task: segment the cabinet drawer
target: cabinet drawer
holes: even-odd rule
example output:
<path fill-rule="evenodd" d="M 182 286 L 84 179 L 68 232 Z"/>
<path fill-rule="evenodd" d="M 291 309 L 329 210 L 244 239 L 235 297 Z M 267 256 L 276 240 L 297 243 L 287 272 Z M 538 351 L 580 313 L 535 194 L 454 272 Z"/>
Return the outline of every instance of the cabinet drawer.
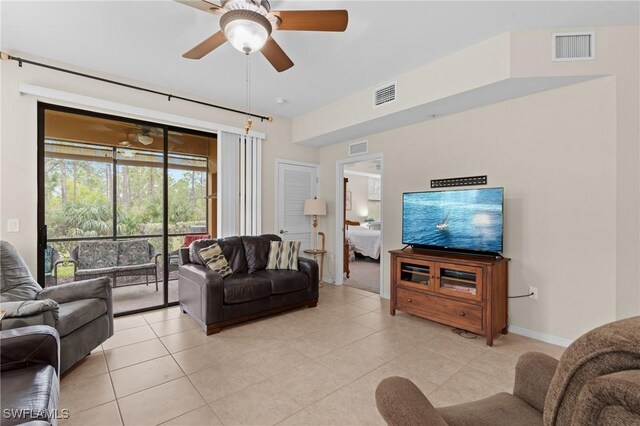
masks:
<path fill-rule="evenodd" d="M 482 307 L 468 303 L 452 300 L 442 297 L 434 296 L 397 287 L 397 308 L 403 311 L 445 323 L 471 331 L 482 332 L 483 326 Z"/>

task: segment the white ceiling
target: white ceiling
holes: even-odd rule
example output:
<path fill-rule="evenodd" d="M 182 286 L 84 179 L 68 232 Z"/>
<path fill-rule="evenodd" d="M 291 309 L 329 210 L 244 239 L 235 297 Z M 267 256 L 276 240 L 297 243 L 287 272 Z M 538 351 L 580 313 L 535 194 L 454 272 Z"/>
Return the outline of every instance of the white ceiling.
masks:
<path fill-rule="evenodd" d="M 293 117 L 365 88 L 383 83 L 395 76 L 508 30 L 554 27 L 581 27 L 638 24 L 640 7 L 638 1 L 620 2 L 601 1 L 533 2 L 452 2 L 351 0 L 347 1 L 306 1 L 272 0 L 274 10 L 347 8 L 351 17 L 346 33 L 277 32 L 274 36 L 297 65 L 283 73 L 278 73 L 257 53 L 251 57 L 253 111 Z M 169 0 L 157 1 L 106 1 L 68 2 L 57 1 L 35 2 L 2 1 L 0 47 L 9 54 L 42 57 L 207 98 L 222 105 L 245 109 L 245 58 L 227 43 L 200 61 L 185 60 L 180 55 L 219 29 L 217 17 Z M 276 105 L 275 98 L 287 98 L 286 104 Z"/>

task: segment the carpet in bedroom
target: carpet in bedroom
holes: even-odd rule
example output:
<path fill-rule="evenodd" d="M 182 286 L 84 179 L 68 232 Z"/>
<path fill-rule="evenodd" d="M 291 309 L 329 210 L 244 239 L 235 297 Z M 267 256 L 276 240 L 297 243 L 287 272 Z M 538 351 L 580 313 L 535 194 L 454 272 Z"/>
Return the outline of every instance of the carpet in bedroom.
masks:
<path fill-rule="evenodd" d="M 380 281 L 380 266 L 378 262 L 364 258 L 356 257 L 356 260 L 349 263 L 350 271 L 350 278 L 345 277 L 344 284 L 345 285 L 374 293 L 379 295 Z"/>

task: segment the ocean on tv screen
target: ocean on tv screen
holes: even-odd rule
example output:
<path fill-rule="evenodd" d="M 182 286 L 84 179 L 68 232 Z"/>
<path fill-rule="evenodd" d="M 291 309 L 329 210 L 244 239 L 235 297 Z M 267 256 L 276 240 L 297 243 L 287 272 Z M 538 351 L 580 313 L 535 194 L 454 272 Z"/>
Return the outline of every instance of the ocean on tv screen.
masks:
<path fill-rule="evenodd" d="M 405 193 L 403 197 L 403 243 L 408 244 L 493 252 L 502 252 L 502 214 L 503 192 L 502 188 L 482 189 L 445 191 L 410 193 Z"/>

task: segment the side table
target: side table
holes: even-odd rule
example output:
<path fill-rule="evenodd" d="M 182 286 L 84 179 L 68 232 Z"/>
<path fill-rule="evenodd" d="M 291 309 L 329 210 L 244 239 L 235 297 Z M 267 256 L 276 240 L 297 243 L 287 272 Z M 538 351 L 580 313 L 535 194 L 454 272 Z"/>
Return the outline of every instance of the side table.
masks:
<path fill-rule="evenodd" d="M 314 259 L 314 261 L 318 262 L 318 257 L 320 258 L 319 265 L 319 282 L 322 283 L 323 275 L 323 269 L 324 257 L 327 252 L 326 250 L 320 249 L 306 249 L 308 250 L 303 250 L 304 253 L 312 255 Z"/>

